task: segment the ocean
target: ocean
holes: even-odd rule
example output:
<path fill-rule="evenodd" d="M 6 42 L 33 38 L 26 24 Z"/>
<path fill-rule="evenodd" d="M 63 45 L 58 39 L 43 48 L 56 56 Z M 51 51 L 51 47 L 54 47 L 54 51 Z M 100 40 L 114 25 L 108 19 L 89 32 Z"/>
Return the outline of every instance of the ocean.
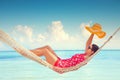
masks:
<path fill-rule="evenodd" d="M 0 80 L 120 80 L 120 50 L 102 50 L 86 65 L 75 71 L 68 72 L 63 74 L 59 74 L 48 68 L 43 66 L 44 65 L 38 64 L 38 63 L 26 58 L 22 56 L 18 53 L 14 51 L 0 51 Z M 67 58 L 71 56 L 76 53 L 83 53 L 83 51 L 81 50 L 56 50 L 55 52 L 62 58 Z"/>

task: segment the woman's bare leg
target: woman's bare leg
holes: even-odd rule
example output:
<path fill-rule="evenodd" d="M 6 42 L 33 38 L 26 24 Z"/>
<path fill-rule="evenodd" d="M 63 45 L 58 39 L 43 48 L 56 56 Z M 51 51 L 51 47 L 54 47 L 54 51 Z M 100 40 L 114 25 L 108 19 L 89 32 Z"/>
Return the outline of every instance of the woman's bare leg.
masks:
<path fill-rule="evenodd" d="M 43 47 L 39 48 L 38 48 L 34 50 L 29 50 L 31 51 L 35 54 L 39 56 L 45 56 L 47 62 L 53 65 L 54 65 L 54 63 L 58 60 L 57 56 L 53 50 L 48 46 Z"/>
<path fill-rule="evenodd" d="M 40 56 L 44 55 L 41 53 L 41 51 L 46 49 L 50 51 L 51 53 L 57 57 L 56 53 L 54 51 L 50 46 L 45 46 L 43 47 L 32 50 L 30 50 L 36 54 L 36 55 Z"/>
<path fill-rule="evenodd" d="M 53 65 L 55 64 L 55 63 L 58 59 L 58 57 L 57 57 L 47 49 L 44 50 L 46 51 L 42 54 L 45 56 L 47 62 Z"/>

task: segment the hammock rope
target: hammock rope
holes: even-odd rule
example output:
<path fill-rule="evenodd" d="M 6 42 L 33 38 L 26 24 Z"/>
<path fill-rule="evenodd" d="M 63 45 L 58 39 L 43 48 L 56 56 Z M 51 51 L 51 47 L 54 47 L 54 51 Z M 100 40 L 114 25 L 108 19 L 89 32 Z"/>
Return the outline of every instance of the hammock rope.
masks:
<path fill-rule="evenodd" d="M 28 58 L 41 64 L 59 73 L 63 73 L 76 70 L 88 63 L 88 61 L 90 61 L 102 48 L 105 44 L 109 42 L 112 37 L 120 30 L 120 26 L 113 34 L 113 35 L 110 36 L 98 50 L 91 56 L 84 61 L 79 64 L 78 64 L 75 66 L 67 68 L 62 68 L 56 67 L 50 64 L 44 60 L 40 58 L 40 57 L 36 55 L 32 52 L 29 50 L 25 48 L 19 44 L 12 38 L 6 33 L 4 31 L 0 30 L 0 40 L 10 46 L 19 53 L 23 56 Z"/>

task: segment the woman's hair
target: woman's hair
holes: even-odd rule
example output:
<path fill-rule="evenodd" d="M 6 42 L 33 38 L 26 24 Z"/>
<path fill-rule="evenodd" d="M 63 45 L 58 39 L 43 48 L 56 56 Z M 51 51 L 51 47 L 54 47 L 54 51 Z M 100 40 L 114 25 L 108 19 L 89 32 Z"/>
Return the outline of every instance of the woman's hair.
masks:
<path fill-rule="evenodd" d="M 99 48 L 96 44 L 92 44 L 92 49 L 90 50 L 94 51 L 94 54 Z"/>

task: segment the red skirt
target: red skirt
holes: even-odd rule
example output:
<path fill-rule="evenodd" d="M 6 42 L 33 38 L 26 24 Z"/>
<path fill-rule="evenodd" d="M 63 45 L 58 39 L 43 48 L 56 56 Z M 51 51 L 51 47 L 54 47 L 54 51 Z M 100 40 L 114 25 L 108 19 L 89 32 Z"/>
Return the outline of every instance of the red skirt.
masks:
<path fill-rule="evenodd" d="M 74 66 L 84 61 L 85 59 L 85 54 L 76 54 L 74 55 L 70 58 L 66 59 L 62 59 L 58 57 L 58 59 L 55 63 L 54 66 L 62 68 L 66 68 Z"/>

